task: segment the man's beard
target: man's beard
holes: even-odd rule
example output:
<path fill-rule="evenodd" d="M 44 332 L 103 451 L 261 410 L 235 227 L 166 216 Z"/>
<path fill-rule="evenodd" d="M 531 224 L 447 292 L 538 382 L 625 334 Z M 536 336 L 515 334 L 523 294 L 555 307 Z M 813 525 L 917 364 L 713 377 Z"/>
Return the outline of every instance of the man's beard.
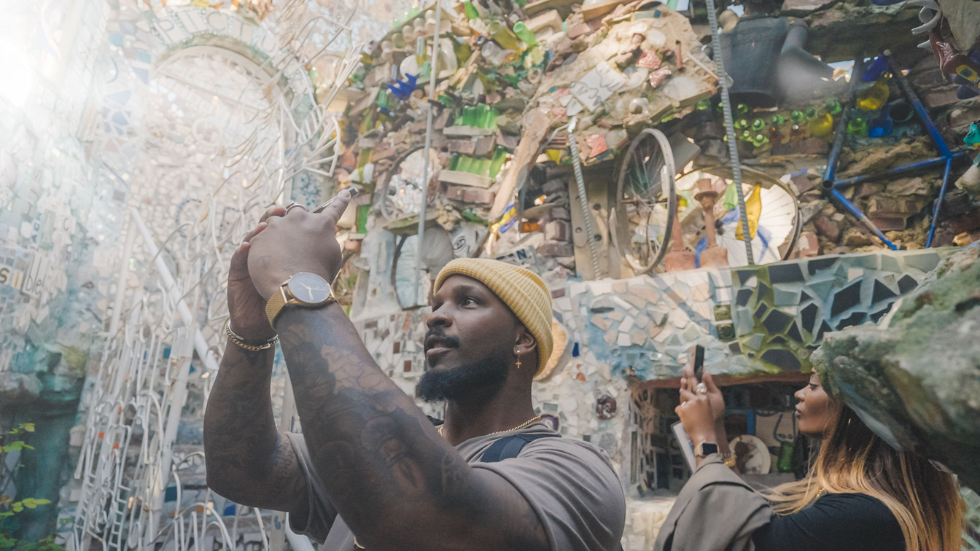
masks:
<path fill-rule="evenodd" d="M 416 396 L 428 403 L 446 400 L 456 400 L 476 391 L 492 391 L 500 388 L 507 378 L 509 369 L 507 364 L 504 360 L 494 357 L 486 357 L 472 363 L 442 371 L 432 370 L 425 372 L 416 387 Z"/>

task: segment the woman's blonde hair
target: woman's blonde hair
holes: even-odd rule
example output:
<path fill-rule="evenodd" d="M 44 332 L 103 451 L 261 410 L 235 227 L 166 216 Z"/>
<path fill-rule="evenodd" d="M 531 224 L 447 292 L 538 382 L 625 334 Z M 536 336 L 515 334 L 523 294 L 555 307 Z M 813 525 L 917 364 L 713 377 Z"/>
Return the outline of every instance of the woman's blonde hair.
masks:
<path fill-rule="evenodd" d="M 801 481 L 781 485 L 765 493 L 777 515 L 787 515 L 799 512 L 823 493 L 862 493 L 876 498 L 885 504 L 898 521 L 906 542 L 906 551 L 958 551 L 961 547 L 963 508 L 954 477 L 939 470 L 926 459 L 911 452 L 896 451 L 870 430 L 850 408 L 842 406 L 821 446 L 814 463 Z"/>

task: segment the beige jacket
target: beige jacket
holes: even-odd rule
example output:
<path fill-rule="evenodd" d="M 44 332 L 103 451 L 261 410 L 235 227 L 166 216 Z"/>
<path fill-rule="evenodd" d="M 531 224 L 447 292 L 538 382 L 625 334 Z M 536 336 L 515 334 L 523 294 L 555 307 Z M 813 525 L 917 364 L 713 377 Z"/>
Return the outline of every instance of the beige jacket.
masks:
<path fill-rule="evenodd" d="M 655 551 L 754 551 L 754 545 L 750 538 L 755 531 L 769 523 L 773 513 L 766 500 L 727 467 L 717 453 L 703 460 L 683 488 L 662 527 L 655 545 Z"/>

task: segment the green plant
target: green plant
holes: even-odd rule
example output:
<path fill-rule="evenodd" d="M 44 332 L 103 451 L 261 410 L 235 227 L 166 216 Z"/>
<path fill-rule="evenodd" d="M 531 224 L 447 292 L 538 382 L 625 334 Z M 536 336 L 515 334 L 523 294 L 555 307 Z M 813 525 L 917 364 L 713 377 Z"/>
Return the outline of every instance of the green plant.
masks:
<path fill-rule="evenodd" d="M 15 516 L 27 509 L 34 509 L 39 506 L 52 504 L 50 500 L 44 499 L 26 498 L 16 501 L 5 493 L 11 481 L 13 472 L 22 466 L 19 463 L 11 468 L 6 467 L 6 455 L 14 451 L 35 450 L 21 438 L 26 434 L 35 432 L 35 425 L 31 423 L 22 423 L 4 434 L 0 434 L 0 549 L 10 549 L 16 551 L 64 551 L 64 546 L 57 542 L 55 535 L 51 535 L 34 542 L 30 542 L 13 538 L 12 533 L 19 525 Z"/>

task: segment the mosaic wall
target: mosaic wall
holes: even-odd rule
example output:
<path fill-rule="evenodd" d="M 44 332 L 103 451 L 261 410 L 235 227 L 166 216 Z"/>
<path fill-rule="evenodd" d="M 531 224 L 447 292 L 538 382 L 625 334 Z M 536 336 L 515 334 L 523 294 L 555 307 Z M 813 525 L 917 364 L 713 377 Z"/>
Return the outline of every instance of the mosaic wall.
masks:
<path fill-rule="evenodd" d="M 705 365 L 715 373 L 740 374 L 756 372 L 809 371 L 809 352 L 815 348 L 824 332 L 870 321 L 877 321 L 897 298 L 915 288 L 917 281 L 938 264 L 941 255 L 934 250 L 846 255 L 794 260 L 764 266 L 717 271 L 697 270 L 620 281 L 572 283 L 558 301 L 567 300 L 587 322 L 588 344 L 599 357 L 607 358 L 616 374 L 632 374 L 643 380 L 679 376 L 691 347 L 698 343 L 706 348 Z"/>
<path fill-rule="evenodd" d="M 898 297 L 914 289 L 918 280 L 937 264 L 941 255 L 934 251 L 913 251 L 888 254 L 878 253 L 796 260 L 754 268 L 719 271 L 700 270 L 615 281 L 566 282 L 552 288 L 555 318 L 568 336 L 563 359 L 549 377 L 535 386 L 536 406 L 557 419 L 563 433 L 599 442 L 625 466 L 629 461 L 619 448 L 624 425 L 596 419 L 596 407 L 603 394 L 618 400 L 620 409 L 629 404 L 623 395 L 627 375 L 643 380 L 679 377 L 692 346 L 699 344 L 706 347 L 705 364 L 712 373 L 727 374 L 809 370 L 808 356 L 826 330 L 878 319 Z M 425 330 L 423 309 L 404 312 L 391 308 L 386 292 L 367 285 L 373 298 L 355 307 L 352 316 L 376 361 L 410 394 L 424 370 L 421 343 Z M 379 266 L 385 262 L 383 254 L 375 254 Z M 380 313 L 381 304 L 389 304 L 388 313 Z M 373 270 L 371 277 L 386 281 Z"/>
<path fill-rule="evenodd" d="M 624 545 L 629 550 L 649 549 L 673 501 L 665 496 L 678 491 L 689 474 L 668 427 L 675 420 L 671 404 L 656 402 L 654 390 L 634 395 L 627 385 L 628 377 L 646 380 L 678 377 L 693 345 L 706 346 L 706 366 L 712 373 L 727 374 L 809 370 L 808 356 L 826 331 L 878 319 L 896 299 L 914 289 L 920 279 L 940 261 L 941 250 L 835 256 L 788 261 L 750 269 L 700 270 L 621 280 L 590 281 L 550 280 L 555 316 L 568 340 L 557 368 L 533 387 L 534 408 L 554 424 L 563 435 L 592 442 L 607 451 L 628 494 L 628 511 Z M 391 240 L 387 232 L 373 231 L 364 244 L 363 267 L 369 271 L 360 286 L 351 317 L 379 365 L 410 395 L 424 370 L 422 347 L 425 309 L 402 312 L 395 307 L 389 279 Z M 764 412 L 754 417 L 755 431 L 772 450 L 796 435 L 795 423 L 791 416 Z M 543 265 L 532 249 L 519 249 L 500 259 L 541 271 Z M 443 412 L 433 405 L 421 405 L 428 414 L 441 418 Z"/>
<path fill-rule="evenodd" d="M 89 156 L 88 143 L 75 132 L 85 126 L 87 93 L 98 88 L 106 13 L 102 2 L 92 1 L 71 2 L 21 3 L 5 6 L 4 17 L 8 19 L 4 40 L 4 58 L 0 66 L 8 79 L 0 89 L 0 229 L 0 372 L 18 372 L 29 376 L 48 367 L 36 365 L 34 347 L 80 346 L 87 349 L 86 334 L 58 335 L 61 325 L 92 320 L 85 312 L 66 311 L 73 294 L 85 292 L 75 274 L 88 244 L 77 237 L 84 232 L 98 161 Z"/>

